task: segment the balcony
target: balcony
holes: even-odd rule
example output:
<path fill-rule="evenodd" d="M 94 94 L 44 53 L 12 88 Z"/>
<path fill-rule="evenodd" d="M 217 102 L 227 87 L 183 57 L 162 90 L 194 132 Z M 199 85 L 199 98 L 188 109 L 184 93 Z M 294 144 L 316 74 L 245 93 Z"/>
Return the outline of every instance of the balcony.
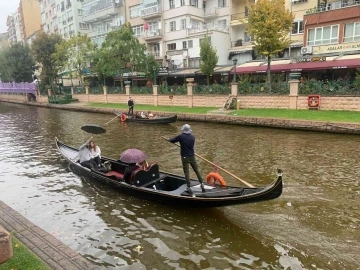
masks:
<path fill-rule="evenodd" d="M 161 7 L 160 9 L 159 5 L 154 5 L 152 6 L 151 6 L 141 9 L 141 18 L 146 19 L 150 19 L 155 18 L 161 16 Z"/>
<path fill-rule="evenodd" d="M 53 29 L 55 30 L 53 31 L 58 31 L 58 25 L 55 25 Z"/>
<path fill-rule="evenodd" d="M 74 30 L 70 30 L 69 33 L 70 37 L 74 35 L 75 31 Z"/>
<path fill-rule="evenodd" d="M 205 34 L 208 31 L 215 31 L 227 33 L 229 32 L 229 28 L 228 27 L 224 25 L 208 24 L 206 25 L 200 25 L 194 28 L 190 29 L 189 30 L 188 34 L 191 35 Z"/>
<path fill-rule="evenodd" d="M 155 57 L 155 59 L 162 59 L 162 54 L 161 56 L 160 51 L 149 51 L 148 50 L 147 55 L 151 55 Z"/>
<path fill-rule="evenodd" d="M 218 16 L 219 15 L 218 12 L 218 8 L 208 8 L 210 9 L 205 9 L 204 12 L 204 17 L 207 18 L 214 18 Z"/>
<path fill-rule="evenodd" d="M 319 7 L 310 9 L 305 12 L 305 15 L 317 13 L 344 8 L 355 6 L 359 6 L 360 4 L 360 0 L 341 0 L 343 1 L 339 1 L 327 2 L 326 6 L 325 3 L 320 3 Z"/>
<path fill-rule="evenodd" d="M 66 25 L 66 20 L 63 20 L 62 23 L 64 25 Z"/>
<path fill-rule="evenodd" d="M 240 13 L 232 14 L 231 17 L 230 25 L 235 25 L 246 24 L 248 21 L 248 12 L 244 12 Z"/>
<path fill-rule="evenodd" d="M 155 32 L 151 32 L 149 31 L 144 33 L 144 35 L 142 36 L 145 41 L 152 41 L 162 39 L 162 35 L 161 30 L 156 30 Z"/>
<path fill-rule="evenodd" d="M 68 23 L 69 22 L 73 21 L 73 16 L 69 17 L 67 19 Z"/>
<path fill-rule="evenodd" d="M 96 20 L 108 18 L 110 16 L 115 15 L 119 15 L 120 12 L 119 8 L 124 5 L 123 4 L 123 0 L 112 1 L 114 0 L 98 0 L 83 5 L 83 21 L 86 22 L 95 22 Z"/>

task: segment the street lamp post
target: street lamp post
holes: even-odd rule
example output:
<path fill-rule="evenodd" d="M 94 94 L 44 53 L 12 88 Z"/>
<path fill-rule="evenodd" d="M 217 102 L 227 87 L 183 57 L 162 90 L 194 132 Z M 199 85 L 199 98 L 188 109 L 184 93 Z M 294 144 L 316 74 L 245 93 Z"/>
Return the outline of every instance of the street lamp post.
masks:
<path fill-rule="evenodd" d="M 236 65 L 238 60 L 239 59 L 235 58 L 231 61 L 233 61 L 234 67 L 234 72 L 233 81 L 235 84 L 236 80 Z"/>
<path fill-rule="evenodd" d="M 156 85 L 156 77 L 157 69 L 154 65 L 153 70 L 154 77 L 153 80 L 153 85 Z"/>

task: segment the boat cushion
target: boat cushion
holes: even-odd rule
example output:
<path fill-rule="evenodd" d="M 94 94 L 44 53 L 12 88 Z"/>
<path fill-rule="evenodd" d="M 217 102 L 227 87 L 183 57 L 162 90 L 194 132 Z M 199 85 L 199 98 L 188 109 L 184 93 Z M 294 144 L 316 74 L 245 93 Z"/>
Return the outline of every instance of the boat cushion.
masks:
<path fill-rule="evenodd" d="M 136 186 L 142 186 L 147 184 L 145 183 L 148 183 L 160 177 L 159 169 L 159 165 L 155 163 L 154 164 L 150 164 L 146 170 L 140 170 L 142 169 L 136 170 L 134 171 L 131 178 L 131 183 Z"/>
<path fill-rule="evenodd" d="M 111 177 L 111 176 L 115 176 L 117 180 L 123 180 L 124 176 L 124 175 L 118 172 L 114 171 L 110 171 L 110 172 L 105 173 L 105 175 Z"/>

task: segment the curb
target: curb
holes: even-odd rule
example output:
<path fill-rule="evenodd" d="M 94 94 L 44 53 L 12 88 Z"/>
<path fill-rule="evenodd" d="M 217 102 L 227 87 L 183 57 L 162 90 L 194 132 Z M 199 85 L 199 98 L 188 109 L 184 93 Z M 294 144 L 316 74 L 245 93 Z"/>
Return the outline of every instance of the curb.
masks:
<path fill-rule="evenodd" d="M 79 254 L 74 251 L 53 236 L 34 224 L 7 205 L 4 202 L 0 201 L 0 224 L 8 231 L 16 236 L 20 241 L 40 258 L 45 263 L 52 269 L 60 270 L 93 270 L 98 269 L 93 263 L 87 260 Z"/>

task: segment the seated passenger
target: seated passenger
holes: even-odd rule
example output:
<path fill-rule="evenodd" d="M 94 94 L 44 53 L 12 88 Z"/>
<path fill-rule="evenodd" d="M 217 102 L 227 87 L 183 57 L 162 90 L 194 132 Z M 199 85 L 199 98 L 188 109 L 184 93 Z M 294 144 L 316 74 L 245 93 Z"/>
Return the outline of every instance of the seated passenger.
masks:
<path fill-rule="evenodd" d="M 144 161 L 140 162 L 139 161 L 136 165 L 142 170 L 146 170 L 147 169 L 149 165 L 146 161 L 145 159 Z"/>
<path fill-rule="evenodd" d="M 134 164 L 128 164 L 130 165 L 126 167 L 124 174 L 124 181 L 129 184 L 130 184 L 131 178 L 133 171 L 135 171 L 135 170 L 140 168 L 137 164 L 133 163 Z"/>
<path fill-rule="evenodd" d="M 81 165 L 90 169 L 92 168 L 96 170 L 98 170 L 98 165 L 96 161 L 92 158 L 92 155 L 89 148 L 89 143 L 92 141 L 93 137 L 92 135 L 84 144 L 80 146 L 79 151 L 79 161 Z"/>
<path fill-rule="evenodd" d="M 143 110 L 140 115 L 141 118 L 147 118 L 144 113 Z"/>
<path fill-rule="evenodd" d="M 91 156 L 91 157 L 96 163 L 99 169 L 102 165 L 101 158 L 101 151 L 99 147 L 91 140 L 89 143 L 88 149 L 89 149 Z"/>
<path fill-rule="evenodd" d="M 154 115 L 150 112 L 152 111 L 148 111 L 148 115 L 147 115 L 149 119 L 155 118 L 154 117 Z"/>

